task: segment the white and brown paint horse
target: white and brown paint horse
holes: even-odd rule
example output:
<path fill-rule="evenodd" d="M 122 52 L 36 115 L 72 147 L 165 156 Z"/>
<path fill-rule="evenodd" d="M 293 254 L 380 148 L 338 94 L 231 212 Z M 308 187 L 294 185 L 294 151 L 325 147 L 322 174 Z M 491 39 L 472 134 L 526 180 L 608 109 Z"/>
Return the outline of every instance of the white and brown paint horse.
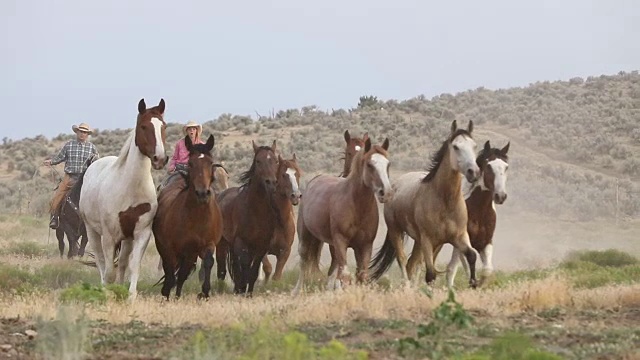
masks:
<path fill-rule="evenodd" d="M 421 250 L 427 269 L 425 280 L 428 285 L 435 280 L 434 251 L 446 243 L 450 243 L 466 256 L 471 268 L 469 282 L 472 287 L 476 287 L 475 268 L 476 255 L 470 244 L 469 236 L 467 232 L 467 214 L 465 202 L 461 190 L 463 175 L 472 183 L 480 176 L 480 170 L 475 160 L 475 152 L 476 144 L 472 137 L 473 124 L 470 120 L 467 130 L 457 128 L 457 123 L 454 119 L 451 126 L 451 133 L 433 158 L 428 172 L 413 172 L 405 174 L 394 181 L 395 197 L 383 207 L 387 230 L 384 245 L 375 256 L 370 267 L 373 272 L 372 278 L 377 279 L 386 272 L 396 257 L 404 278 L 409 280 L 406 267 L 407 262 L 403 247 L 403 234 L 407 234 L 414 239 Z"/>
<path fill-rule="evenodd" d="M 136 295 L 141 261 L 152 234 L 152 223 L 157 207 L 156 191 L 151 173 L 151 168 L 158 170 L 164 167 L 168 159 L 165 152 L 165 122 L 163 118 L 165 103 L 163 98 L 157 106 L 147 109 L 143 98 L 139 101 L 136 125 L 121 150 L 118 156 L 108 156 L 95 161 L 87 170 L 84 176 L 79 205 L 81 215 L 86 226 L 88 238 L 95 255 L 96 263 L 103 285 L 115 281 L 124 282 L 125 272 L 130 270 L 130 280 L 129 293 L 130 299 L 135 299 Z M 118 273 L 114 274 L 114 257 L 119 246 Z"/>
<path fill-rule="evenodd" d="M 367 139 L 362 149 L 354 157 L 349 175 L 345 178 L 326 175 L 318 175 L 310 181 L 300 202 L 297 226 L 299 241 L 299 250 L 301 270 L 297 284 L 293 291 L 294 296 L 303 290 L 305 277 L 313 270 L 317 269 L 323 244 L 326 243 L 333 247 L 332 262 L 335 266 L 329 277 L 328 289 L 340 289 L 342 285 L 348 247 L 353 247 L 357 265 L 357 282 L 364 283 L 368 280 L 367 267 L 371 257 L 373 242 L 377 233 L 379 217 L 376 197 L 382 203 L 388 202 L 393 196 L 388 174 L 389 164 L 388 154 L 389 140 L 385 139 L 382 145 L 372 145 L 371 140 Z"/>

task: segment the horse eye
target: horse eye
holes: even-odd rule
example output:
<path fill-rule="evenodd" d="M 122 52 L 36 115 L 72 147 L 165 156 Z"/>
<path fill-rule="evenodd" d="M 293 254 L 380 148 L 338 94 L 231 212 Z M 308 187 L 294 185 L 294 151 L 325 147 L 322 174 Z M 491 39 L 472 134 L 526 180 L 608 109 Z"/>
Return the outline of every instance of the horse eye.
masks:
<path fill-rule="evenodd" d="M 459 147 L 456 145 L 454 145 L 453 148 L 456 152 L 457 151 L 459 150 Z"/>

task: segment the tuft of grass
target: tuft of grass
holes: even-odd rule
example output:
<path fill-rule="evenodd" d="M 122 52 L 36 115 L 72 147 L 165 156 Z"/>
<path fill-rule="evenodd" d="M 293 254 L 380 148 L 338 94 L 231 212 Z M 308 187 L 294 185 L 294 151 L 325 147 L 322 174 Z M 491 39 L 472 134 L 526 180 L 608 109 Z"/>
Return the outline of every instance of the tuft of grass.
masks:
<path fill-rule="evenodd" d="M 580 263 L 589 263 L 597 265 L 601 267 L 624 267 L 630 265 L 636 265 L 640 264 L 640 260 L 632 255 L 615 249 L 609 249 L 602 251 L 581 251 L 573 252 L 567 256 L 563 264 L 564 267 L 568 267 L 579 266 Z"/>
<path fill-rule="evenodd" d="M 493 273 L 491 281 L 487 283 L 486 287 L 489 289 L 500 289 L 505 288 L 510 285 L 524 282 L 533 280 L 537 280 L 542 279 L 548 277 L 551 273 L 551 269 L 534 269 L 532 270 L 523 270 L 512 272 L 497 271 Z"/>
<path fill-rule="evenodd" d="M 94 286 L 88 283 L 83 283 L 81 284 L 77 284 L 62 291 L 60 297 L 61 302 L 66 303 L 83 303 L 104 304 L 107 300 L 107 293 L 104 287 Z"/>
<path fill-rule="evenodd" d="M 89 353 L 91 348 L 90 329 L 88 321 L 83 313 L 77 315 L 77 308 L 73 308 L 68 306 L 60 306 L 57 310 L 56 318 L 48 321 L 39 318 L 38 325 L 39 334 L 36 342 L 36 349 L 42 358 L 47 359 L 63 359 L 67 360 L 84 359 Z"/>
<path fill-rule="evenodd" d="M 477 352 L 457 358 L 463 360 L 561 360 L 561 357 L 552 353 L 537 349 L 530 338 L 524 335 L 518 333 L 510 332 L 493 340 L 490 344 L 484 347 Z"/>
<path fill-rule="evenodd" d="M 19 295 L 35 291 L 40 284 L 39 278 L 36 276 L 24 266 L 12 266 L 0 264 L 0 293 L 14 293 Z"/>
<path fill-rule="evenodd" d="M 13 242 L 3 250 L 3 253 L 10 255 L 14 255 L 23 256 L 29 258 L 41 257 L 45 256 L 49 254 L 49 250 L 42 244 L 32 241 Z"/>
<path fill-rule="evenodd" d="M 46 264 L 35 271 L 35 276 L 39 278 L 43 287 L 50 289 L 61 289 L 80 282 L 93 283 L 99 283 L 100 281 L 99 276 L 96 270 L 79 264 L 74 261 L 63 260 L 57 262 Z"/>
<path fill-rule="evenodd" d="M 18 220 L 19 224 L 26 227 L 35 227 L 42 226 L 44 223 L 42 219 L 30 216 L 22 216 L 18 218 Z"/>

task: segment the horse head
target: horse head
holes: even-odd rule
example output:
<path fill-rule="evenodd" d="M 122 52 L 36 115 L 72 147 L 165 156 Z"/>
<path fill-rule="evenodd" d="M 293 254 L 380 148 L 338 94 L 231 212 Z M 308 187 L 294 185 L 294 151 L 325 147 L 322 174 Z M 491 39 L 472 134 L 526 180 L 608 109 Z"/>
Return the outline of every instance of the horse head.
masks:
<path fill-rule="evenodd" d="M 495 148 L 491 148 L 490 142 L 488 140 L 478 157 L 477 162 L 483 173 L 482 177 L 483 183 L 483 187 L 493 193 L 493 201 L 498 204 L 503 204 L 507 197 L 506 187 L 508 164 L 508 153 L 510 142 L 508 142 L 506 146 L 501 149 Z"/>
<path fill-rule="evenodd" d="M 185 142 L 186 147 L 189 152 L 189 158 L 188 162 L 189 168 L 189 186 L 194 189 L 198 202 L 203 203 L 207 203 L 211 197 L 212 189 L 212 185 L 214 178 L 215 165 L 211 151 L 215 143 L 214 136 L 210 134 L 206 144 L 192 144 L 191 140 L 187 135 Z"/>
<path fill-rule="evenodd" d="M 475 182 L 480 176 L 480 169 L 476 162 L 476 154 L 475 156 L 476 143 L 472 137 L 473 126 L 473 122 L 469 120 L 468 129 L 457 129 L 457 121 L 453 120 L 451 127 L 451 133 L 448 140 L 449 154 L 450 154 L 449 158 L 451 162 L 451 167 L 465 176 L 468 182 Z"/>
<path fill-rule="evenodd" d="M 388 173 L 390 164 L 388 157 L 389 139 L 385 139 L 382 145 L 372 145 L 371 141 L 368 137 L 364 143 L 364 147 L 356 157 L 360 157 L 361 161 L 362 177 L 364 184 L 372 189 L 377 198 L 380 203 L 384 203 L 392 199 L 394 193 L 391 186 Z"/>
<path fill-rule="evenodd" d="M 368 138 L 368 132 L 365 132 L 362 138 L 352 137 L 347 129 L 344 134 L 345 144 L 346 142 L 345 149 L 344 158 L 345 162 L 344 165 L 344 169 L 342 175 L 344 177 L 348 176 L 351 168 L 351 164 L 355 156 L 364 146 L 365 142 Z"/>
<path fill-rule="evenodd" d="M 249 170 L 241 175 L 240 179 L 243 183 L 247 184 L 256 180 L 265 189 L 267 193 L 274 193 L 276 188 L 277 181 L 276 177 L 277 167 L 278 167 L 276 153 L 276 142 L 274 139 L 272 146 L 257 146 L 252 139 L 252 143 L 254 151 L 254 156 L 252 164 Z"/>
<path fill-rule="evenodd" d="M 218 194 L 230 187 L 229 186 L 229 174 L 225 167 L 223 163 L 215 163 L 214 166 L 214 177 L 213 188 L 215 193 Z"/>
<path fill-rule="evenodd" d="M 302 195 L 299 187 L 300 179 L 302 172 L 297 163 L 297 159 L 294 152 L 292 159 L 286 160 L 278 156 L 277 185 L 277 193 L 290 199 L 292 205 L 298 205 L 299 202 Z"/>
<path fill-rule="evenodd" d="M 137 122 L 135 130 L 135 143 L 142 154 L 150 159 L 154 169 L 158 170 L 163 168 L 168 161 L 165 150 L 166 132 L 165 134 L 166 125 L 163 116 L 165 109 L 165 103 L 162 98 L 158 106 L 147 109 L 144 99 L 141 99 L 138 105 L 138 111 Z"/>

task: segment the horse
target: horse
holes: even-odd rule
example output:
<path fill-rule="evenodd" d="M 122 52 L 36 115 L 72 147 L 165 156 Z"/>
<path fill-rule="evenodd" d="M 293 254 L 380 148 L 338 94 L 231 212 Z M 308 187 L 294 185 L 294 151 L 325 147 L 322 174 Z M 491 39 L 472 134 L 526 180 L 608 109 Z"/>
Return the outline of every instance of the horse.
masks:
<path fill-rule="evenodd" d="M 210 276 L 214 261 L 213 254 L 222 234 L 222 216 L 212 190 L 216 165 L 211 154 L 215 141 L 211 134 L 205 144 L 193 144 L 188 136 L 184 142 L 189 153 L 189 171 L 184 182 L 174 181 L 164 187 L 158 195 L 158 206 L 152 226 L 156 247 L 161 258 L 165 275 L 161 294 L 168 300 L 172 288 L 176 285 L 176 297 L 180 298 L 183 285 L 195 266 L 198 257 L 203 258 L 204 280 L 199 298 L 208 298 L 211 286 Z"/>
<path fill-rule="evenodd" d="M 80 216 L 78 204 L 80 196 L 80 191 L 83 181 L 83 173 L 79 178 L 69 191 L 64 201 L 61 205 L 60 212 L 60 222 L 58 228 L 56 228 L 56 237 L 58 241 L 58 245 L 61 259 L 63 255 L 65 247 L 64 237 L 66 236 L 69 243 L 69 248 L 67 258 L 70 259 L 75 256 L 83 257 L 88 240 L 86 228 Z M 78 239 L 81 239 L 80 243 L 78 245 Z"/>
<path fill-rule="evenodd" d="M 386 203 L 394 197 L 389 179 L 388 170 L 390 163 L 388 157 L 389 140 L 387 137 L 382 145 L 372 145 L 370 139 L 366 140 L 363 147 L 354 157 L 349 175 L 345 178 L 326 175 L 319 175 L 310 180 L 299 205 L 297 228 L 299 240 L 300 272 L 293 294 L 297 294 L 303 289 L 305 276 L 313 269 L 317 269 L 323 244 L 327 243 L 333 247 L 332 262 L 336 265 L 329 275 L 328 288 L 338 289 L 342 288 L 343 274 L 346 264 L 346 254 L 348 246 L 354 249 L 357 266 L 357 282 L 364 283 L 368 280 L 367 268 L 371 255 L 373 242 L 377 232 L 379 216 L 376 198 L 382 203 Z"/>
<path fill-rule="evenodd" d="M 250 169 L 243 173 L 240 178 L 241 186 L 228 188 L 219 194 L 217 199 L 223 215 L 223 235 L 216 253 L 218 264 L 217 279 L 223 279 L 226 273 L 225 266 L 226 262 L 222 255 L 228 253 L 228 269 L 234 284 L 234 292 L 251 296 L 258 276 L 261 262 L 268 251 L 278 219 L 278 214 L 275 208 L 274 200 L 277 181 L 276 176 L 278 166 L 276 154 L 276 141 L 274 140 L 272 146 L 258 146 L 252 141 L 254 156 Z"/>
<path fill-rule="evenodd" d="M 150 168 L 161 170 L 169 160 L 165 153 L 166 125 L 163 116 L 165 109 L 165 102 L 162 98 L 157 106 L 147 109 L 143 98 L 138 102 L 138 112 L 136 125 L 125 142 L 118 156 L 109 156 L 98 159 L 85 171 L 79 206 L 81 216 L 86 226 L 88 238 L 92 248 L 95 252 L 96 264 L 100 274 L 102 285 L 116 281 L 123 283 L 126 270 L 130 270 L 129 300 L 134 300 L 137 295 L 137 284 L 142 258 L 152 234 L 152 224 L 157 208 L 157 197 Z M 120 247 L 118 262 L 118 273 L 114 274 L 115 250 Z"/>
<path fill-rule="evenodd" d="M 457 128 L 457 121 L 453 120 L 450 134 L 433 157 L 427 173 L 421 172 L 411 172 L 403 175 L 395 181 L 393 187 L 396 192 L 395 196 L 384 208 L 384 215 L 387 226 L 387 232 L 383 246 L 375 256 L 370 266 L 373 273 L 372 278 L 377 279 L 386 272 L 396 256 L 404 279 L 409 279 L 406 267 L 406 256 L 403 249 L 403 232 L 414 239 L 420 248 L 427 268 L 425 280 L 430 285 L 436 278 L 434 263 L 434 250 L 446 243 L 450 243 L 465 255 L 470 266 L 470 287 L 478 285 L 475 276 L 475 265 L 476 255 L 471 246 L 467 229 L 467 210 L 461 190 L 462 176 L 466 177 L 469 182 L 475 181 L 480 176 L 480 170 L 475 161 L 475 152 L 476 144 L 472 137 L 473 122 L 469 121 L 467 130 Z"/>
<path fill-rule="evenodd" d="M 492 240 L 496 225 L 496 213 L 494 204 L 503 204 L 507 199 L 506 183 L 507 179 L 509 142 L 502 149 L 492 148 L 488 140 L 475 160 L 483 174 L 477 181 L 472 183 L 463 179 L 462 189 L 466 204 L 468 217 L 467 228 L 471 245 L 479 254 L 483 265 L 482 275 L 480 279 L 481 286 L 493 271 L 492 257 L 493 251 Z M 446 273 L 448 287 L 452 288 L 458 266 L 461 262 L 468 276 L 469 274 L 468 265 L 460 252 L 454 248 Z M 414 249 L 408 260 L 407 270 L 413 272 L 420 260 L 420 249 L 414 245 Z M 441 249 L 441 247 L 434 252 L 434 260 Z"/>
<path fill-rule="evenodd" d="M 364 143 L 368 138 L 368 132 L 365 132 L 362 138 L 352 137 L 351 136 L 348 130 L 345 130 L 344 135 L 345 144 L 344 159 L 345 161 L 343 166 L 343 170 L 339 177 L 345 178 L 349 175 L 352 161 L 356 154 L 364 147 Z"/>
<path fill-rule="evenodd" d="M 263 268 L 265 275 L 265 285 L 269 281 L 273 268 L 268 258 L 268 254 L 276 256 L 277 260 L 273 281 L 277 281 L 281 279 L 284 267 L 289 257 L 294 240 L 295 234 L 295 222 L 293 210 L 293 206 L 297 206 L 302 195 L 298 185 L 302 172 L 297 163 L 297 159 L 294 152 L 292 159 L 286 160 L 278 156 L 278 163 L 276 193 L 274 199 L 275 210 L 277 214 L 278 221 L 274 230 L 273 238 L 271 240 L 268 252 L 262 260 Z"/>

